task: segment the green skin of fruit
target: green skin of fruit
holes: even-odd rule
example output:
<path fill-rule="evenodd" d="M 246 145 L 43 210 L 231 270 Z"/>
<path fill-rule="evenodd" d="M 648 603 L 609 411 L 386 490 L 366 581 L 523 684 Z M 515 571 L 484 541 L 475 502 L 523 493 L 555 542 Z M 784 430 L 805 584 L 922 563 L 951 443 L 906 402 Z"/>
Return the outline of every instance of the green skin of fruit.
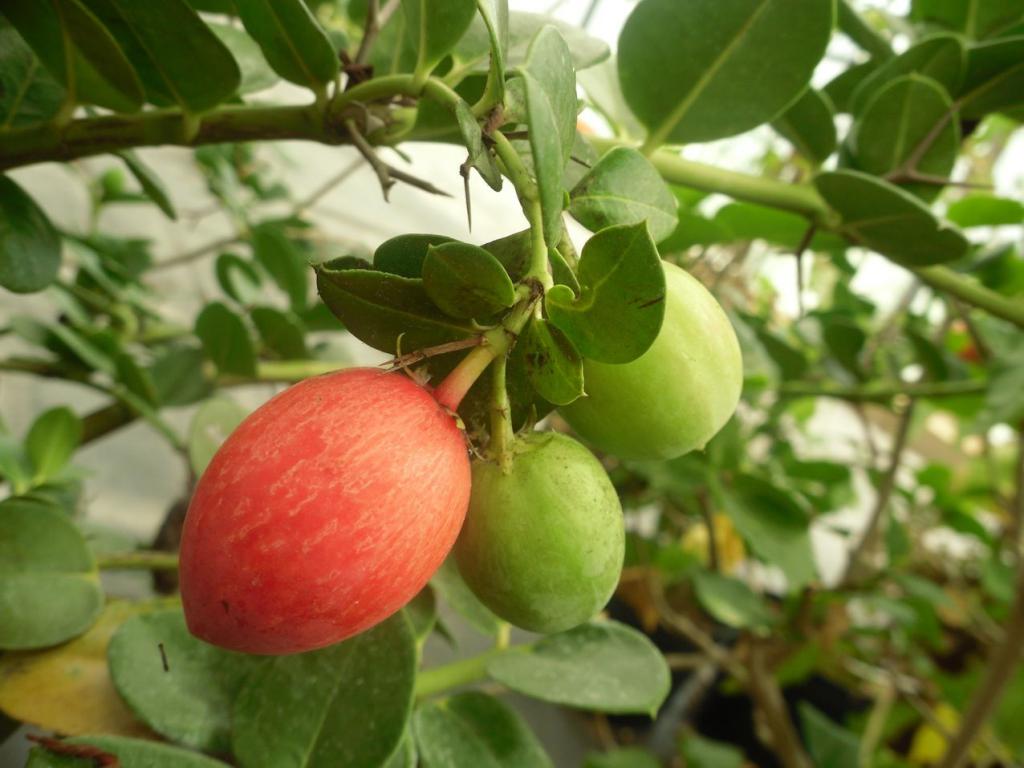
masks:
<path fill-rule="evenodd" d="M 606 605 L 618 583 L 624 556 L 623 512 L 615 490 L 600 462 L 582 445 L 561 433 L 532 433 L 513 443 L 511 469 L 506 475 L 495 462 L 478 461 L 473 465 L 471 498 L 467 516 L 454 550 L 461 575 L 479 599 L 498 616 L 523 629 L 543 633 L 561 632 L 589 619 Z"/>
<path fill-rule="evenodd" d="M 739 343 L 727 315 L 705 287 L 681 268 L 665 262 L 666 304 L 663 326 L 649 350 L 632 362 L 618 365 L 584 361 L 584 384 L 587 394 L 559 411 L 579 435 L 598 449 L 626 459 L 644 460 L 671 459 L 703 447 L 731 418 L 741 395 L 743 370 Z"/>

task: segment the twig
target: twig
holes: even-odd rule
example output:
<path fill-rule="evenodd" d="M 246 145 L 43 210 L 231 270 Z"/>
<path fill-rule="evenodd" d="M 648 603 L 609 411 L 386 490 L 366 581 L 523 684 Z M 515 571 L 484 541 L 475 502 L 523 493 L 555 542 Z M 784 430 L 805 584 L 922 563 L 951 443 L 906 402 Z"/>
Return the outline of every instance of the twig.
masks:
<path fill-rule="evenodd" d="M 363 163 L 361 159 L 357 159 L 336 174 L 294 206 L 291 213 L 291 217 L 296 217 L 314 205 L 338 186 L 352 176 L 357 170 L 361 168 Z"/>
<path fill-rule="evenodd" d="M 701 488 L 697 495 L 698 503 L 708 535 L 708 544 L 709 562 L 712 570 L 716 572 L 721 572 L 722 568 L 720 561 L 718 549 L 717 536 L 714 525 L 714 519 L 709 507 L 708 496 L 706 488 Z"/>
<path fill-rule="evenodd" d="M 804 314 L 804 298 L 803 255 L 809 246 L 817 230 L 817 224 L 811 223 L 805 231 L 794 252 L 796 268 L 798 313 L 801 318 Z"/>
<path fill-rule="evenodd" d="M 749 689 L 751 696 L 764 715 L 773 738 L 772 747 L 786 768 L 814 768 L 812 763 L 804 750 L 798 733 L 789 714 L 785 700 L 775 679 L 766 662 L 766 646 L 763 640 L 752 638 L 748 663 L 749 675 Z"/>
<path fill-rule="evenodd" d="M 1021 649 L 1024 642 L 1024 562 L 1018 555 L 1015 595 L 1003 641 L 994 651 L 988 662 L 984 679 L 976 690 L 944 757 L 939 764 L 939 768 L 959 768 L 968 756 L 969 750 L 1001 698 L 1005 687 L 1012 678 L 1021 656 Z M 1024 518 L 1024 423 L 1019 432 L 1016 478 L 1015 516 L 1019 520 Z M 1013 542 L 1015 552 L 1020 553 L 1021 543 L 1019 539 Z"/>
<path fill-rule="evenodd" d="M 372 46 L 380 32 L 381 26 L 379 18 L 380 11 L 379 0 L 368 0 L 367 7 L 364 31 L 354 62 L 355 64 L 364 65 L 368 62 Z"/>
<path fill-rule="evenodd" d="M 885 726 L 890 714 L 897 695 L 896 685 L 890 680 L 880 685 L 860 743 L 858 761 L 860 768 L 871 768 L 876 753 L 884 733 Z"/>
<path fill-rule="evenodd" d="M 432 357 L 473 347 L 480 346 L 483 342 L 483 337 L 478 335 L 472 337 L 425 348 L 393 358 L 381 365 L 391 370 L 405 368 Z"/>
<path fill-rule="evenodd" d="M 213 252 L 240 242 L 244 239 L 242 234 L 236 233 L 229 236 L 222 237 L 191 250 L 170 258 L 154 263 L 149 270 L 150 274 L 186 264 L 201 258 Z"/>
<path fill-rule="evenodd" d="M 930 150 L 945 128 L 956 114 L 961 104 L 960 100 L 956 100 L 927 134 L 923 137 L 900 167 L 887 176 L 887 179 L 891 177 L 907 177 L 918 172 L 918 167 L 925 154 Z"/>
<path fill-rule="evenodd" d="M 868 418 L 864 407 L 861 402 L 852 401 L 848 403 L 861 424 L 864 435 L 864 440 L 868 450 L 870 468 L 874 469 L 877 467 L 879 454 L 875 442 L 871 424 Z"/>
<path fill-rule="evenodd" d="M 858 545 L 851 553 L 842 576 L 839 582 L 839 586 L 848 586 L 855 578 L 865 556 L 874 543 L 878 529 L 882 521 L 895 487 L 896 476 L 900 465 L 914 411 L 915 401 L 911 399 L 901 414 L 891 452 L 889 465 L 879 485 L 875 503 L 865 531 Z"/>
<path fill-rule="evenodd" d="M 353 144 L 374 170 L 379 180 L 384 198 L 387 202 L 390 189 L 397 180 L 436 195 L 451 197 L 450 194 L 436 187 L 432 184 L 413 175 L 391 166 L 379 157 L 373 147 L 364 137 L 352 119 L 344 120 L 344 125 L 350 136 Z"/>

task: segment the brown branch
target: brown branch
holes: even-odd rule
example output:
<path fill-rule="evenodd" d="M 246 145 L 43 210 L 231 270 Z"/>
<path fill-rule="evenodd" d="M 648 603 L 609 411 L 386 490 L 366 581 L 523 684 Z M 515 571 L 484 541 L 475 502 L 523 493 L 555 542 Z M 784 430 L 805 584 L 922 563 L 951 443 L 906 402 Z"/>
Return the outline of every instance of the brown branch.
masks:
<path fill-rule="evenodd" d="M 748 689 L 752 698 L 764 715 L 773 740 L 772 747 L 786 768 L 813 768 L 813 764 L 804 749 L 797 731 L 788 712 L 787 705 L 777 682 L 767 664 L 765 641 L 752 637 L 748 662 L 749 678 Z"/>
<path fill-rule="evenodd" d="M 389 360 L 381 365 L 391 370 L 395 370 L 408 367 L 431 357 L 479 346 L 483 343 L 483 336 L 478 335 L 472 337 L 421 349 Z"/>

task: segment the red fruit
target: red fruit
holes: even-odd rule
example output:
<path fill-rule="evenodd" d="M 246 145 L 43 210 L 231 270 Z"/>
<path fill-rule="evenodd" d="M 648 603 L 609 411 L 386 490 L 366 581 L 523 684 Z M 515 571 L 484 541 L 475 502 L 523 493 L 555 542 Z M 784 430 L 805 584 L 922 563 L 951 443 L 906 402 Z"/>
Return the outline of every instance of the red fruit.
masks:
<path fill-rule="evenodd" d="M 248 417 L 220 448 L 200 480 L 185 520 L 180 559 L 180 584 L 186 620 L 193 635 L 216 645 L 249 653 L 285 655 L 333 644 L 373 626 L 401 608 L 426 584 L 454 544 L 467 510 L 470 488 L 470 466 L 464 436 L 451 415 L 427 391 L 402 374 L 366 369 L 352 369 L 303 381 L 270 400 Z"/>

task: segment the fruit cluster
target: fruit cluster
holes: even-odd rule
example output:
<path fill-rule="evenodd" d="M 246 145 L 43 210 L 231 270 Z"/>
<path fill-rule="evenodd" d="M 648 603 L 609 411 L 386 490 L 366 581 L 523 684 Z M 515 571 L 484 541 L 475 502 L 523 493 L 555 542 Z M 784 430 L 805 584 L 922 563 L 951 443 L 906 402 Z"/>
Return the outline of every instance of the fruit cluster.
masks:
<path fill-rule="evenodd" d="M 198 485 L 187 516 L 181 548 L 181 589 L 187 623 L 195 635 L 219 646 L 256 654 L 290 654 L 333 644 L 377 624 L 414 598 L 452 550 L 467 585 L 500 617 L 524 629 L 550 634 L 584 622 L 605 606 L 617 584 L 624 556 L 623 516 L 617 493 L 599 460 L 576 440 L 557 432 L 529 432 L 511 441 L 504 461 L 469 458 L 467 438 L 456 415 L 439 403 L 431 390 L 401 373 L 357 368 L 306 380 L 267 402 L 242 423 L 216 454 Z M 623 364 L 584 362 L 587 395 L 560 410 L 579 435 L 596 448 L 628 460 L 668 459 L 701 447 L 729 420 L 740 395 L 742 372 L 739 345 L 726 315 L 704 287 L 682 269 L 665 263 L 666 299 L 664 320 L 655 341 L 641 357 Z"/>

